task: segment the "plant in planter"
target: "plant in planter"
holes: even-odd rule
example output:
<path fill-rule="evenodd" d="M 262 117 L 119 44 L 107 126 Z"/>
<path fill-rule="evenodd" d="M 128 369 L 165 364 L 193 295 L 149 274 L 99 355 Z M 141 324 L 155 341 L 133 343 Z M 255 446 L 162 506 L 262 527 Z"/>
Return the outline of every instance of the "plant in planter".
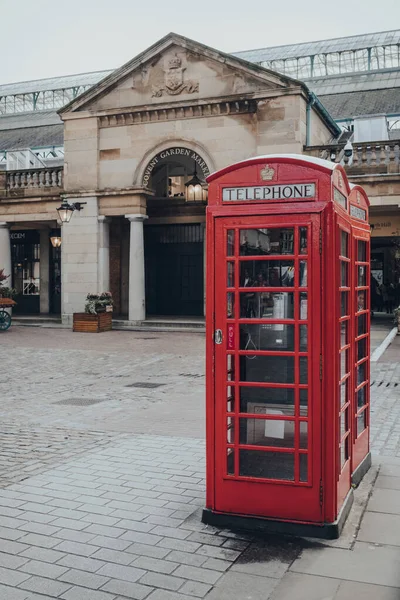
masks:
<path fill-rule="evenodd" d="M 105 292 L 98 294 L 89 293 L 86 298 L 84 313 L 73 313 L 73 332 L 99 332 L 110 331 L 112 328 L 112 316 L 113 300 L 110 292 Z"/>
<path fill-rule="evenodd" d="M 13 299 L 16 294 L 16 290 L 10 287 L 4 286 L 3 283 L 7 280 L 9 276 L 5 274 L 5 270 L 4 269 L 0 269 L 0 298 L 2 299 L 6 299 L 13 300 Z"/>
<path fill-rule="evenodd" d="M 89 293 L 86 298 L 85 308 L 85 312 L 91 314 L 97 314 L 101 312 L 112 312 L 113 303 L 112 294 L 109 292 L 104 292 L 99 294 L 93 294 Z"/>

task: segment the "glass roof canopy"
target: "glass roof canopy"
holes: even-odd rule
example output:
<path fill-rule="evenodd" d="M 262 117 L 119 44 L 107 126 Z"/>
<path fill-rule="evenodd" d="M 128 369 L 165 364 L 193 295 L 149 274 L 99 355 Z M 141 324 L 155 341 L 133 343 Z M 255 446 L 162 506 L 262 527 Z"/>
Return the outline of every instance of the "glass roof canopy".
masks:
<path fill-rule="evenodd" d="M 307 81 L 317 78 L 323 78 L 354 73 L 374 72 L 393 69 L 400 69 L 400 29 L 385 32 L 369 34 L 253 50 L 238 52 L 233 55 L 294 78 Z M 0 115 L 41 111 L 60 109 L 113 71 L 99 71 L 97 72 L 9 84 L 0 85 Z"/>
<path fill-rule="evenodd" d="M 56 110 L 64 106 L 86 90 L 90 88 L 113 71 L 99 71 L 90 73 L 60 77 L 10 84 L 0 85 L 0 115 L 5 114 L 22 113 L 47 110 Z"/>
<path fill-rule="evenodd" d="M 239 52 L 233 55 L 264 67 L 301 80 L 358 72 L 373 71 L 384 69 L 400 68 L 400 29 L 385 32 L 369 34 L 312 42 Z"/>

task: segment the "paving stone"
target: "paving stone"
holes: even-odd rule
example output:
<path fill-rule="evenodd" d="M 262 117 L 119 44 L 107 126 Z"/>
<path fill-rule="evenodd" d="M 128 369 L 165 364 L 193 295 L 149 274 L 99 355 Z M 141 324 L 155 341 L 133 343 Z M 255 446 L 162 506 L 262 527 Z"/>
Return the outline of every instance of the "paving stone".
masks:
<path fill-rule="evenodd" d="M 86 514 L 82 517 L 82 521 L 86 522 L 86 524 L 90 523 L 97 524 L 101 526 L 111 526 L 116 525 L 120 518 L 117 517 L 92 513 L 90 514 Z"/>
<path fill-rule="evenodd" d="M 29 591 L 38 592 L 36 593 L 52 596 L 56 598 L 67 591 L 71 586 L 65 583 L 44 578 L 36 576 L 33 576 L 28 579 L 19 585 L 19 587 Z"/>
<path fill-rule="evenodd" d="M 133 531 L 126 531 L 121 537 L 122 540 L 128 540 L 132 542 L 137 542 L 144 543 L 150 545 L 155 545 L 159 543 L 162 538 L 161 536 L 148 533 L 139 532 Z"/>
<path fill-rule="evenodd" d="M 56 579 L 66 572 L 68 569 L 65 567 L 37 560 L 30 560 L 20 567 L 21 572 L 22 571 L 33 575 L 37 575 L 42 577 L 46 577 L 50 579 Z"/>
<path fill-rule="evenodd" d="M 393 477 L 400 478 L 400 465 L 390 464 L 386 462 L 384 462 L 381 466 L 380 471 L 380 475 L 383 476 L 389 476 Z"/>
<path fill-rule="evenodd" d="M 115 519 L 115 522 L 122 519 L 132 521 L 136 521 L 140 522 L 145 520 L 146 515 L 142 513 L 136 513 L 133 507 L 132 510 L 113 509 L 113 511 L 110 516 Z"/>
<path fill-rule="evenodd" d="M 97 573 L 106 577 L 128 581 L 133 583 L 140 579 L 146 572 L 142 569 L 114 564 L 110 563 L 103 566 Z"/>
<path fill-rule="evenodd" d="M 190 532 L 184 530 L 171 528 L 172 527 L 156 526 L 152 525 L 153 529 L 152 528 L 151 533 L 156 535 L 174 538 L 177 539 L 186 539 L 190 534 Z"/>
<path fill-rule="evenodd" d="M 220 578 L 221 574 L 220 572 L 210 570 L 202 568 L 185 565 L 181 565 L 174 571 L 174 575 L 178 577 L 182 577 L 186 579 L 190 579 L 204 583 L 213 584 Z"/>
<path fill-rule="evenodd" d="M 210 546 L 205 544 L 200 546 L 196 552 L 197 554 L 201 554 L 208 557 L 213 558 L 217 558 L 223 560 L 235 561 L 240 555 L 240 552 L 226 548 L 227 547 L 222 547 Z"/>
<path fill-rule="evenodd" d="M 105 548 L 100 548 L 96 553 L 92 555 L 92 558 L 102 560 L 102 561 L 115 563 L 123 565 L 129 565 L 135 560 L 135 556 L 128 552 L 123 552 Z"/>
<path fill-rule="evenodd" d="M 141 556 L 145 556 L 153 558 L 162 559 L 170 553 L 170 549 L 157 546 L 153 546 L 139 543 L 133 543 L 128 549 L 127 547 L 127 552 Z"/>
<path fill-rule="evenodd" d="M 77 497 L 77 498 L 75 502 L 77 505 L 86 505 L 84 504 L 102 506 L 106 505 L 110 506 L 110 499 L 104 497 L 85 495 L 84 495 Z M 71 506 L 68 508 L 77 508 L 72 506 Z M 91 511 L 86 511 L 89 512 Z"/>
<path fill-rule="evenodd" d="M 225 548 L 236 550 L 240 552 L 244 551 L 249 545 L 250 541 L 245 541 L 233 539 L 228 539 L 223 543 L 222 547 Z"/>
<path fill-rule="evenodd" d="M 128 548 L 131 544 L 131 542 L 127 540 L 121 539 L 112 538 L 104 536 L 96 536 L 90 540 L 91 545 L 98 546 L 102 548 L 109 548 L 114 550 L 118 550 L 122 551 Z"/>
<path fill-rule="evenodd" d="M 358 540 L 368 542 L 370 542 L 400 546 L 400 515 L 383 513 L 365 512 L 358 535 Z"/>
<path fill-rule="evenodd" d="M 302 556 L 294 561 L 290 568 L 292 572 L 302 573 L 327 577 L 394 587 L 400 586 L 399 573 L 399 556 L 398 549 L 389 547 L 381 547 L 357 542 L 353 550 L 348 550 L 336 548 L 308 549 L 304 550 Z"/>
<path fill-rule="evenodd" d="M 19 528 L 24 532 L 37 533 L 41 535 L 50 536 L 55 535 L 59 530 L 59 528 L 49 525 L 41 523 L 32 522 L 28 522 Z"/>
<path fill-rule="evenodd" d="M 200 548 L 200 543 L 183 540 L 176 539 L 172 538 L 164 538 L 158 543 L 158 547 L 159 546 L 173 550 L 179 550 L 185 552 L 194 552 Z"/>
<path fill-rule="evenodd" d="M 202 598 L 212 589 L 212 586 L 197 582 L 193 581 L 186 581 L 186 583 L 180 588 L 179 592 L 183 594 L 187 594 L 191 596 Z"/>
<path fill-rule="evenodd" d="M 190 541 L 197 542 L 201 544 L 205 544 L 209 546 L 221 546 L 225 542 L 227 538 L 221 537 L 222 536 L 211 535 L 204 533 L 197 532 L 193 532 L 187 539 Z"/>
<path fill-rule="evenodd" d="M 24 532 L 20 530 L 15 530 L 8 528 L 0 527 L 0 544 L 4 542 L 4 540 L 17 540 L 21 538 L 25 535 L 25 532 Z M 0 546 L 0 550 L 2 549 Z"/>
<path fill-rule="evenodd" d="M 58 518 L 51 522 L 54 527 L 71 529 L 80 531 L 81 530 L 87 527 L 87 523 L 83 521 L 73 519 L 63 518 Z"/>
<path fill-rule="evenodd" d="M 15 555 L 20 553 L 28 549 L 29 546 L 27 544 L 23 544 L 19 542 L 15 542 L 7 539 L 0 539 L 0 551 Z"/>
<path fill-rule="evenodd" d="M 63 540 L 72 541 L 85 544 L 92 541 L 91 540 L 97 536 L 93 533 L 89 533 L 86 531 L 78 531 L 70 529 L 60 529 L 55 536 L 61 540 L 59 541 Z"/>
<path fill-rule="evenodd" d="M 340 580 L 336 579 L 288 572 L 278 584 L 271 596 L 269 600 L 337 600 L 336 594 L 340 584 Z M 345 600 L 353 600 L 355 596 L 350 596 Z"/>
<path fill-rule="evenodd" d="M 45 562 L 51 563 L 55 563 L 66 556 L 64 553 L 49 549 L 30 546 L 20 554 L 21 557 L 25 557 L 28 559 L 33 559 Z"/>
<path fill-rule="evenodd" d="M 20 557 L 13 554 L 3 553 L 5 552 L 0 552 L 0 567 L 4 567 L 10 569 L 17 569 L 23 565 L 28 562 L 28 558 Z"/>
<path fill-rule="evenodd" d="M 375 485 L 375 489 L 380 488 L 387 489 L 400 490 L 400 477 L 393 477 L 389 476 L 379 475 L 376 481 Z"/>
<path fill-rule="evenodd" d="M 15 588 L 0 584 L 0 598 L 7 600 L 30 600 L 30 596 L 29 598 L 26 591 L 20 590 Z M 42 596 L 41 599 L 48 600 Z"/>
<path fill-rule="evenodd" d="M 145 569 L 146 570 L 164 574 L 169 574 L 173 572 L 178 566 L 178 564 L 173 562 L 145 556 L 141 556 L 135 560 L 132 564 L 132 566 Z"/>
<path fill-rule="evenodd" d="M 29 545 L 37 546 L 45 548 L 52 548 L 59 543 L 59 539 L 49 537 L 32 533 L 30 533 L 21 538 L 20 539 L 21 543 Z"/>
<path fill-rule="evenodd" d="M 104 585 L 108 580 L 108 578 L 98 573 L 90 573 L 75 569 L 70 569 L 58 577 L 59 580 L 79 586 L 88 588 L 97 589 Z"/>
<path fill-rule="evenodd" d="M 217 585 L 207 596 L 207 600 L 230 600 L 234 599 L 259 600 L 267 600 L 277 583 L 276 579 L 240 573 L 228 572 L 222 576 Z M 292 597 L 291 600 L 297 600 L 297 597 Z"/>
<path fill-rule="evenodd" d="M 155 591 L 149 596 L 147 600 L 193 600 L 193 596 L 189 596 L 179 593 L 166 591 L 166 590 L 159 589 Z"/>
<path fill-rule="evenodd" d="M 73 519 L 80 520 L 84 515 L 85 514 L 75 509 L 59 508 L 51 507 L 52 509 L 50 516 L 53 516 L 53 520 L 54 520 L 58 517 L 70 519 Z"/>
<path fill-rule="evenodd" d="M 26 523 L 25 521 L 10 517 L 0 516 L 0 527 L 5 527 L 7 528 L 16 529 L 22 525 Z"/>
<path fill-rule="evenodd" d="M 155 525 L 159 525 L 164 526 L 169 528 L 173 528 L 178 529 L 180 526 L 188 516 L 187 514 L 182 518 L 177 519 L 173 517 L 166 517 L 155 515 L 151 515 L 145 516 L 144 522 L 149 523 Z"/>
<path fill-rule="evenodd" d="M 93 524 L 88 526 L 86 521 L 86 526 L 85 533 L 93 534 L 93 536 L 102 536 L 118 538 L 125 530 L 120 528 L 119 525 L 116 527 L 108 526 L 100 524 Z"/>
<path fill-rule="evenodd" d="M 36 512 L 40 513 L 47 514 L 53 511 L 53 507 L 46 504 L 41 504 L 32 502 L 28 502 L 26 503 L 21 505 L 20 508 L 26 512 Z M 1 525 L 1 520 L 0 523 Z"/>
<path fill-rule="evenodd" d="M 75 586 L 71 588 L 61 596 L 62 600 L 114 600 L 116 595 L 105 592 L 97 590 L 92 590 L 85 588 Z"/>
<path fill-rule="evenodd" d="M 186 553 L 181 551 L 172 551 L 166 556 L 166 560 L 170 560 L 181 564 L 185 564 L 191 566 L 200 567 L 208 560 L 206 556 L 202 556 L 197 554 L 190 553 Z"/>
<path fill-rule="evenodd" d="M 129 530 L 147 533 L 154 529 L 154 524 L 124 519 L 117 521 L 119 522 L 115 525 L 119 528 L 125 530 Z"/>
<path fill-rule="evenodd" d="M 88 557 L 95 553 L 98 549 L 98 547 L 93 545 L 83 544 L 78 542 L 68 541 L 64 541 L 60 543 L 54 548 L 58 551 L 63 552 L 67 554 L 73 554 L 80 555 Z M 58 542 L 61 540 L 55 540 Z"/>
<path fill-rule="evenodd" d="M 58 561 L 59 565 L 90 572 L 95 572 L 101 568 L 105 563 L 102 561 L 71 554 L 67 554 L 69 555 L 64 555 L 62 559 Z"/>
<path fill-rule="evenodd" d="M 14 508 L 8 506 L 4 506 L 0 505 L 0 515 L 2 516 L 6 516 L 20 518 L 24 518 L 21 516 L 25 513 L 23 512 L 25 511 Z"/>
<path fill-rule="evenodd" d="M 22 516 L 23 520 L 27 522 L 28 523 L 32 522 L 37 523 L 46 524 L 50 523 L 55 520 L 55 516 L 51 514 L 45 514 L 37 512 L 36 513 L 32 512 L 24 512 Z M 23 529 L 24 525 L 22 525 L 19 529 Z"/>
<path fill-rule="evenodd" d="M 59 508 L 70 509 L 74 509 L 78 507 L 81 503 L 78 496 L 78 498 L 76 501 L 68 500 L 57 498 L 47 498 L 46 500 L 48 505 Z"/>
<path fill-rule="evenodd" d="M 229 569 L 232 565 L 233 564 L 229 561 L 220 560 L 220 559 L 209 558 L 203 563 L 202 567 L 217 571 L 219 571 L 223 572 Z"/>
<path fill-rule="evenodd" d="M 149 572 L 140 579 L 140 583 L 158 588 L 165 590 L 177 591 L 181 588 L 185 581 L 184 579 L 169 575 L 160 573 Z"/>
<path fill-rule="evenodd" d="M 129 582 L 115 579 L 111 579 L 102 589 L 106 591 L 110 592 L 114 594 L 119 594 L 125 598 L 127 598 L 130 600 L 143 600 L 149 596 L 153 590 L 153 588 L 136 583 Z M 167 598 L 163 599 L 167 600 Z"/>
<path fill-rule="evenodd" d="M 367 511 L 374 511 L 384 513 L 388 513 L 400 515 L 400 490 L 384 489 L 374 489 L 373 493 L 368 503 Z"/>
<path fill-rule="evenodd" d="M 398 588 L 374 585 L 345 581 L 340 584 L 335 600 L 351 600 L 355 598 L 359 598 L 363 600 L 398 600 L 400 595 Z"/>

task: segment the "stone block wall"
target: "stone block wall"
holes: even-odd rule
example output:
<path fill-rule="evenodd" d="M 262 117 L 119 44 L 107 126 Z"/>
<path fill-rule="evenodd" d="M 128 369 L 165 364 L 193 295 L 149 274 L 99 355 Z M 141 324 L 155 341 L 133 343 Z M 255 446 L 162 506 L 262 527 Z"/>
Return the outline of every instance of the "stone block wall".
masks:
<path fill-rule="evenodd" d="M 62 229 L 62 310 L 63 322 L 69 324 L 72 312 L 83 312 L 86 294 L 90 292 L 94 293 L 98 292 L 98 259 L 99 237 L 98 208 L 97 197 L 85 199 L 87 203 L 82 211 L 75 211 L 69 223 L 64 223 Z"/>

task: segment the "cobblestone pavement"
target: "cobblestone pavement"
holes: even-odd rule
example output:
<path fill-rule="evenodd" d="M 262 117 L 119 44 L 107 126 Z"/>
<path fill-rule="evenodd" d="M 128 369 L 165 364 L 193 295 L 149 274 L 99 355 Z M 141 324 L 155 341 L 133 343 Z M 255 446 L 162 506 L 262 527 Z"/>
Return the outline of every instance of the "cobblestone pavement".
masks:
<path fill-rule="evenodd" d="M 94 336 L 58 329 L 37 329 L 22 327 L 13 327 L 0 338 L 0 395 L 1 399 L 0 418 L 23 423 L 27 421 L 41 425 L 83 430 L 160 434 L 204 438 L 204 335 L 195 333 L 143 333 L 116 331 Z M 134 387 L 143 383 L 154 387 Z"/>
<path fill-rule="evenodd" d="M 267 542 L 202 525 L 199 518 L 204 501 L 204 338 L 203 334 L 114 332 L 100 336 L 77 334 L 62 330 L 14 328 L 0 338 L 0 398 L 0 600 L 191 600 L 204 597 L 208 600 L 334 600 L 349 600 L 358 594 L 378 600 L 398 600 L 397 570 L 392 567 L 400 542 L 400 504 L 393 495 L 400 494 L 400 452 L 398 447 L 400 412 L 399 403 L 400 371 L 398 338 L 373 369 L 373 429 L 374 451 L 390 461 L 378 477 L 379 493 L 384 495 L 385 511 L 379 513 L 375 496 L 360 528 L 360 519 L 378 469 L 371 470 L 355 505 L 356 517 L 351 517 L 340 540 L 323 546 L 319 543 L 270 537 Z M 392 546 L 379 548 L 381 531 L 390 531 Z M 383 573 L 373 574 L 374 566 L 382 564 Z M 355 575 L 345 570 L 352 563 Z M 144 383 L 160 387 L 135 387 Z"/>

